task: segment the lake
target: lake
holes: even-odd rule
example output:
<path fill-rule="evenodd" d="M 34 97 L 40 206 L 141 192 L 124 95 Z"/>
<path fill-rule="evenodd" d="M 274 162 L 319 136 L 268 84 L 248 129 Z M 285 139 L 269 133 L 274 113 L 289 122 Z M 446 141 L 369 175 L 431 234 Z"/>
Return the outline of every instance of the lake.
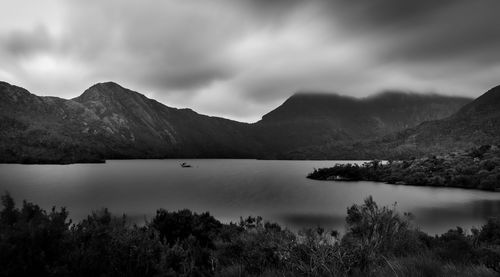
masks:
<path fill-rule="evenodd" d="M 207 211 L 223 222 L 238 221 L 241 216 L 258 215 L 269 221 L 274 221 L 295 230 L 305 227 L 322 226 L 343 231 L 346 208 L 354 203 L 361 203 L 370 194 L 379 205 L 395 205 L 400 212 L 411 212 L 415 217 L 413 223 L 428 233 L 440 233 L 457 226 L 468 228 L 482 224 L 487 217 L 500 214 L 500 193 L 461 189 L 400 186 L 371 182 L 338 182 L 309 180 L 305 176 L 315 168 L 326 167 L 347 161 L 283 161 L 202 159 L 198 160 L 179 160 L 111 160 L 104 164 L 32 165 L 0 164 L 0 191 L 9 191 L 19 205 L 24 198 L 47 209 L 54 205 L 67 207 L 73 220 L 81 220 L 93 210 L 106 207 L 119 216 L 125 212 L 133 221 L 141 223 L 152 217 L 158 208 L 176 210 L 185 208 L 200 212 Z M 180 162 L 190 163 L 192 168 L 180 168 Z"/>

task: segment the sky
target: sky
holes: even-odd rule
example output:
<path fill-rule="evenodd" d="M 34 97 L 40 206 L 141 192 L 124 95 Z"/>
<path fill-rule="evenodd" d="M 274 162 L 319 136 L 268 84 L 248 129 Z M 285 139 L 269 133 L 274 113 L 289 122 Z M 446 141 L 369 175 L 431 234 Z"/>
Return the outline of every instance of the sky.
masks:
<path fill-rule="evenodd" d="M 73 98 L 95 83 L 113 81 L 172 107 L 190 108 L 200 113 L 253 123 L 296 92 L 328 92 L 361 97 L 388 90 L 396 90 L 476 97 L 500 83 L 500 0 L 426 0 L 412 1 L 390 0 L 169 0 L 0 0 L 0 80 L 26 88 L 34 94 Z"/>

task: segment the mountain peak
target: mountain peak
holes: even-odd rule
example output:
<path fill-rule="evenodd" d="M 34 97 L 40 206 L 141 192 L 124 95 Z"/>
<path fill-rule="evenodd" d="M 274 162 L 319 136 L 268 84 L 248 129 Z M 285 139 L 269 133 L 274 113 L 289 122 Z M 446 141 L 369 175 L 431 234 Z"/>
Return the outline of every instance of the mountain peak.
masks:
<path fill-rule="evenodd" d="M 107 81 L 109 82 L 105 82 L 97 83 L 88 88 L 86 91 L 93 91 L 101 93 L 106 93 L 121 92 L 129 90 L 116 83 L 111 81 Z"/>
<path fill-rule="evenodd" d="M 117 83 L 109 81 L 110 82 L 103 82 L 95 84 L 83 92 L 83 94 L 74 99 L 80 102 L 89 101 L 98 101 L 114 99 L 118 97 L 119 98 L 135 96 L 140 96 L 145 97 L 141 94 L 123 87 Z"/>
<path fill-rule="evenodd" d="M 401 123 L 400 126 L 412 126 L 426 120 L 433 120 L 448 117 L 466 104 L 470 103 L 471 99 L 465 97 L 447 96 L 435 94 L 422 94 L 403 91 L 386 91 L 381 93 L 367 97 L 361 98 L 330 93 L 306 92 L 299 92 L 294 94 L 276 109 L 263 116 L 262 121 L 264 122 L 295 119 L 302 119 L 325 118 L 336 121 L 352 121 L 353 118 L 359 118 L 361 114 L 366 116 L 370 119 L 381 120 L 386 119 L 392 122 L 398 121 L 398 117 L 408 118 L 413 116 L 410 122 Z"/>
<path fill-rule="evenodd" d="M 360 101 L 358 98 L 330 93 L 314 92 L 297 92 L 290 97 L 281 105 L 272 111 L 263 116 L 261 120 L 274 120 L 321 116 L 334 116 L 343 112 L 347 112 Z"/>
<path fill-rule="evenodd" d="M 93 87 L 100 88 L 117 89 L 126 89 L 120 85 L 119 84 L 112 81 L 108 81 L 106 82 L 102 82 L 94 84 L 91 88 Z"/>
<path fill-rule="evenodd" d="M 299 91 L 291 95 L 287 100 L 298 100 L 296 99 L 303 100 L 312 100 L 316 101 L 318 100 L 320 101 L 326 99 L 346 99 L 357 100 L 357 98 L 351 96 L 336 94 L 338 93 L 333 93 L 317 91 Z"/>

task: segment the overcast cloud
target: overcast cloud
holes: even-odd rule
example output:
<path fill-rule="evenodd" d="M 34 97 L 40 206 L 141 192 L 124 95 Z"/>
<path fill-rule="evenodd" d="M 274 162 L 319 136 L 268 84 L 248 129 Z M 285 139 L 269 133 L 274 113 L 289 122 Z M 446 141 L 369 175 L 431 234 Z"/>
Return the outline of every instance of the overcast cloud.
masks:
<path fill-rule="evenodd" d="M 0 0 L 0 79 L 26 88 L 35 94 L 74 98 L 95 82 L 114 81 L 170 106 L 191 108 L 201 113 L 251 122 L 255 121 L 297 91 L 324 91 L 362 97 L 388 89 L 461 95 L 476 97 L 500 82 L 500 1 L 494 0 L 426 0 L 422 1 L 380 0 L 355 1 L 349 0 L 327 1 L 273 0 L 180 0 L 176 1 L 138 0 L 45 0 Z"/>

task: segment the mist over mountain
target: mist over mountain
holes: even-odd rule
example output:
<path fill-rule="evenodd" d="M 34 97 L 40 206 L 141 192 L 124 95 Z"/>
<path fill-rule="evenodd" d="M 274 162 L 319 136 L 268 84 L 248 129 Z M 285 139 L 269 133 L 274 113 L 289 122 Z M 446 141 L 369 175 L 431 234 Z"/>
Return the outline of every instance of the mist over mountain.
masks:
<path fill-rule="evenodd" d="M 279 150 L 279 154 L 284 158 L 294 158 L 288 153 L 302 147 L 308 147 L 322 145 L 330 143 L 339 143 L 375 139 L 394 132 L 413 127 L 425 121 L 443 118 L 451 115 L 463 106 L 472 100 L 468 98 L 425 94 L 416 94 L 392 91 L 361 99 L 345 96 L 326 94 L 299 93 L 292 96 L 276 109 L 263 116 L 262 120 L 255 124 L 257 131 L 265 145 Z"/>
<path fill-rule="evenodd" d="M 415 128 L 407 131 L 397 142 L 403 145 L 413 144 L 417 151 L 430 153 L 435 152 L 446 152 L 479 145 L 496 144 L 500 143 L 500 85 L 489 90 L 472 102 L 466 105 L 453 115 L 445 119 L 427 122 L 423 123 Z"/>
<path fill-rule="evenodd" d="M 422 122 L 445 118 L 460 118 L 454 113 L 460 109 L 459 114 L 478 110 L 489 115 L 494 108 L 477 104 L 471 107 L 469 98 L 435 95 L 415 94 L 392 91 L 361 99 L 330 94 L 306 93 L 296 93 L 274 110 L 263 116 L 261 121 L 251 124 L 198 114 L 192 110 L 171 108 L 112 82 L 95 84 L 78 97 L 68 100 L 55 97 L 39 97 L 20 87 L 0 82 L 0 153 L 2 162 L 49 163 L 93 162 L 105 159 L 128 158 L 228 158 L 299 159 L 343 158 L 346 150 L 353 144 L 385 138 L 389 135 L 408 129 L 405 134 L 421 129 L 422 139 L 426 136 L 422 126 L 437 123 L 425 123 L 413 129 Z M 416 135 L 397 141 L 403 146 Z M 353 153 L 353 158 L 360 157 L 360 151 L 370 152 L 361 148 Z M 492 103 L 491 99 L 484 100 L 480 98 L 476 101 Z"/>
<path fill-rule="evenodd" d="M 498 145 L 500 141 L 500 86 L 491 89 L 473 101 L 467 104 L 448 117 L 437 120 L 424 121 L 416 126 L 375 139 L 345 143 L 337 141 L 327 143 L 320 145 L 301 147 L 287 153 L 287 157 L 295 159 L 302 159 L 306 157 L 314 159 L 404 159 L 428 155 L 435 155 L 464 150 L 483 145 Z"/>

